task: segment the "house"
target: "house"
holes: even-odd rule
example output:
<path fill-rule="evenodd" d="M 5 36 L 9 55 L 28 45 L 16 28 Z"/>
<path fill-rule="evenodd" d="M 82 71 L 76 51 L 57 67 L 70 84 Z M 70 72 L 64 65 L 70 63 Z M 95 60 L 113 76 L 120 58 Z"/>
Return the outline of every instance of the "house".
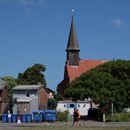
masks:
<path fill-rule="evenodd" d="M 80 49 L 79 48 L 78 40 L 77 38 L 75 29 L 74 24 L 73 15 L 72 18 L 70 30 L 68 41 L 67 47 L 66 50 L 67 53 L 65 66 L 64 69 L 64 77 L 62 81 L 57 85 L 57 92 L 61 94 L 64 98 L 64 93 L 66 89 L 67 89 L 69 84 L 77 77 L 78 77 L 85 72 L 86 72 L 92 69 L 93 68 L 97 67 L 97 66 L 102 64 L 108 61 L 104 60 L 88 60 L 90 59 L 84 60 L 80 59 L 79 56 Z"/>
<path fill-rule="evenodd" d="M 0 114 L 7 113 L 7 112 L 9 109 L 9 105 L 10 101 L 7 95 L 8 95 L 7 92 L 7 83 L 4 81 L 0 79 Z"/>
<path fill-rule="evenodd" d="M 66 101 L 58 101 L 57 108 L 56 107 L 57 111 L 63 112 L 65 111 L 69 111 L 69 113 L 72 117 L 74 110 L 74 108 L 78 109 L 80 113 L 81 116 L 87 116 L 88 115 L 88 111 L 91 107 L 91 101 L 89 100 L 82 101 L 78 101 L 74 102 L 75 101 L 64 100 Z"/>
<path fill-rule="evenodd" d="M 23 113 L 30 113 L 34 110 L 42 110 L 47 109 L 48 95 L 48 94 L 46 90 L 43 85 L 39 85 L 41 84 L 37 85 L 19 85 L 13 88 L 13 99 L 14 103 L 13 108 L 13 113 L 18 113 L 16 112 L 21 111 Z"/>

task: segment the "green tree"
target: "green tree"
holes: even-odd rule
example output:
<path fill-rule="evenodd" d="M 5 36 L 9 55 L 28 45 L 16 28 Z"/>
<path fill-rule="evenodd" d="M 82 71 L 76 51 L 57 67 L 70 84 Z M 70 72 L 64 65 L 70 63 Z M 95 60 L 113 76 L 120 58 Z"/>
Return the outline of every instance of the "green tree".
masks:
<path fill-rule="evenodd" d="M 16 86 L 17 85 L 16 80 L 14 77 L 8 76 L 4 76 L 6 77 L 1 77 L 1 79 L 7 82 L 7 93 L 9 98 L 11 99 L 12 97 L 12 88 Z"/>
<path fill-rule="evenodd" d="M 57 100 L 55 99 L 48 99 L 48 109 L 56 109 L 57 105 Z"/>
<path fill-rule="evenodd" d="M 65 96 L 68 98 L 72 98 L 74 100 L 80 99 L 82 100 L 89 97 L 96 103 L 100 104 L 102 106 L 108 106 L 112 103 L 114 103 L 114 107 L 115 107 L 117 111 L 120 107 L 129 107 L 130 105 L 130 65 L 130 61 L 122 60 L 114 60 L 105 63 L 83 74 L 78 78 L 71 82 L 68 88 L 65 92 Z"/>
<path fill-rule="evenodd" d="M 45 77 L 43 73 L 44 71 L 45 73 L 46 67 L 45 69 L 45 65 L 39 64 L 34 64 L 33 66 L 26 69 L 25 72 L 21 73 L 18 74 L 17 83 L 20 84 L 30 84 L 31 85 L 39 83 L 44 84 L 42 85 L 46 86 L 46 82 Z"/>

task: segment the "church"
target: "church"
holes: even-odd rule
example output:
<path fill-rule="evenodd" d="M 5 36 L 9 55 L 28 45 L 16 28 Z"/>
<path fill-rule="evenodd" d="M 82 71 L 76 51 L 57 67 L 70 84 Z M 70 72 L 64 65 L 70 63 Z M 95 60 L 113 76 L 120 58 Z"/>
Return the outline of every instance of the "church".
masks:
<path fill-rule="evenodd" d="M 95 67 L 104 63 L 108 61 L 102 60 L 86 60 L 88 59 L 81 60 L 79 56 L 80 50 L 77 37 L 76 34 L 74 23 L 74 19 L 72 15 L 72 18 L 71 23 L 69 36 L 66 50 L 67 55 L 64 69 L 64 77 L 62 81 L 57 85 L 57 92 L 63 96 L 64 98 L 64 93 L 67 88 L 69 84 L 70 83 L 77 77 L 78 77 L 83 73 L 88 71 Z"/>

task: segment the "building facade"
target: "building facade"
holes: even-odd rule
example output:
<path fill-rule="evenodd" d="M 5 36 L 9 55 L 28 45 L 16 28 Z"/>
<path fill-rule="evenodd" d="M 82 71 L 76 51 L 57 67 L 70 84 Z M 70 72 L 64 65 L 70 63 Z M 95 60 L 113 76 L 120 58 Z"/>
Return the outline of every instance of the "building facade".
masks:
<path fill-rule="evenodd" d="M 13 113 L 18 113 L 16 112 L 21 111 L 23 113 L 30 113 L 34 110 L 43 110 L 47 109 L 48 95 L 48 93 L 45 88 L 41 85 L 19 85 L 13 88 L 13 99 L 14 103 L 13 108 Z"/>

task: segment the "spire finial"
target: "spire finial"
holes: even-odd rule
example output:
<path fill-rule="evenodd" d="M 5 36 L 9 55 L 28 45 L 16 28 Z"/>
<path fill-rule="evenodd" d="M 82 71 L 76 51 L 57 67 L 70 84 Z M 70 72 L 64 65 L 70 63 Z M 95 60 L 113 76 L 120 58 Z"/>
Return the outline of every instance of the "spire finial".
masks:
<path fill-rule="evenodd" d="M 72 16 L 74 16 L 74 14 L 75 10 L 73 8 L 72 10 Z"/>

